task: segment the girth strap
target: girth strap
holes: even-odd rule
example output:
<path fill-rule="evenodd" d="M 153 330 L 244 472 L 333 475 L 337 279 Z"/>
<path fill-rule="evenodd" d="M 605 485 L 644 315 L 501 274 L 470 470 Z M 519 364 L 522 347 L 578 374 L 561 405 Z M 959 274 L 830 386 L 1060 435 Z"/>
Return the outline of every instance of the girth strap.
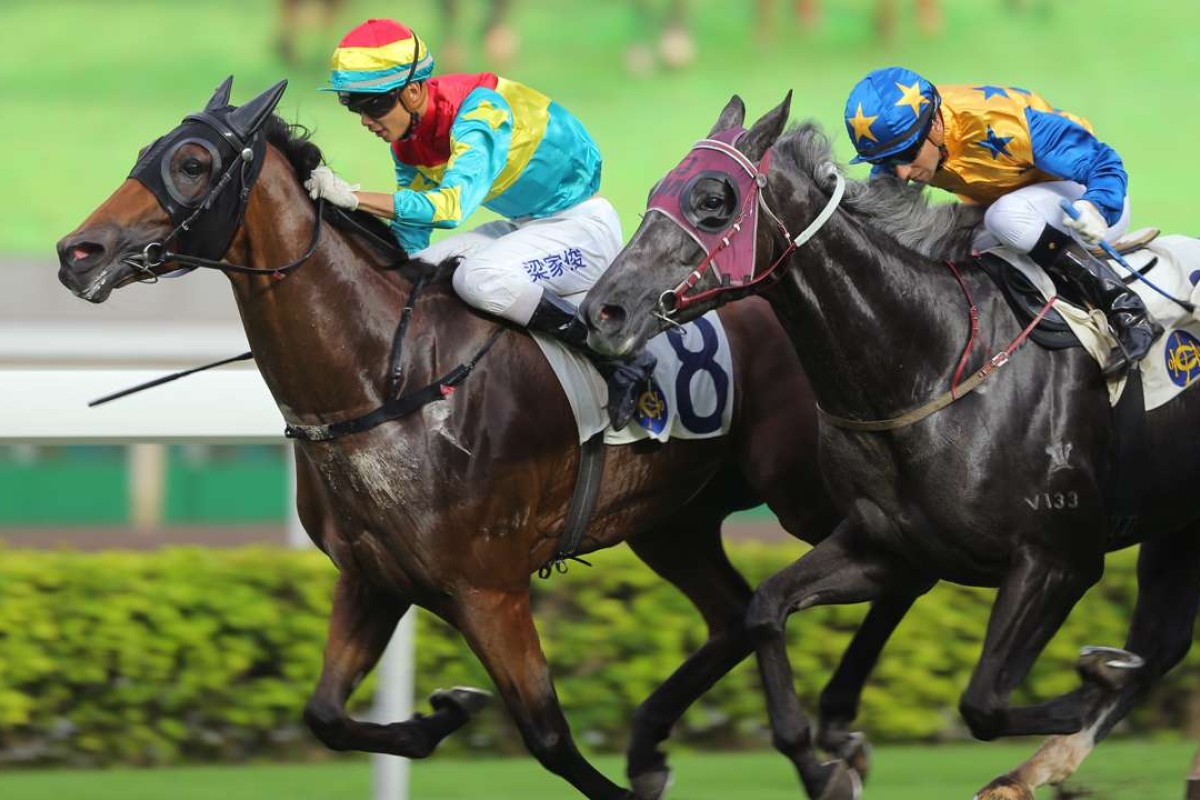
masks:
<path fill-rule="evenodd" d="M 581 445 L 579 470 L 559 548 L 553 557 L 538 570 L 538 576 L 544 580 L 556 572 L 561 574 L 567 571 L 567 561 L 572 559 L 591 566 L 576 555 L 594 511 L 603 473 L 605 449 L 603 440 L 604 434 L 601 430 Z"/>

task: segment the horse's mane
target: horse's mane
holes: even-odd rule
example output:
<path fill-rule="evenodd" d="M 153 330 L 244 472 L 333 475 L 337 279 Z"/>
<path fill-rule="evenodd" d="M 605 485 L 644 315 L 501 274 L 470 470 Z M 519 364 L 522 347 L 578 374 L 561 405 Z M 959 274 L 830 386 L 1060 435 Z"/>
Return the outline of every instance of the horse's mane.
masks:
<path fill-rule="evenodd" d="M 921 187 L 908 184 L 890 176 L 879 176 L 867 181 L 847 180 L 842 206 L 872 227 L 887 233 L 902 245 L 931 258 L 962 259 L 969 254 L 977 231 L 983 220 L 983 208 L 967 204 L 931 204 Z M 841 169 L 834 159 L 830 142 L 817 123 L 809 120 L 786 132 L 774 146 L 774 153 L 788 162 L 798 171 L 808 176 L 826 193 L 832 192 L 835 170 Z"/>
<path fill-rule="evenodd" d="M 410 258 L 404 249 L 396 241 L 389 227 L 376 216 L 361 210 L 349 211 L 326 204 L 326 220 L 341 230 L 357 235 L 359 239 L 367 243 L 392 267 L 410 281 L 422 277 L 428 282 L 439 282 L 448 279 L 460 259 L 453 258 L 436 265 Z M 312 132 L 300 123 L 289 123 L 273 113 L 263 125 L 268 142 L 279 150 L 294 168 L 300 181 L 307 180 L 313 169 L 325 162 L 321 150 L 311 139 Z"/>

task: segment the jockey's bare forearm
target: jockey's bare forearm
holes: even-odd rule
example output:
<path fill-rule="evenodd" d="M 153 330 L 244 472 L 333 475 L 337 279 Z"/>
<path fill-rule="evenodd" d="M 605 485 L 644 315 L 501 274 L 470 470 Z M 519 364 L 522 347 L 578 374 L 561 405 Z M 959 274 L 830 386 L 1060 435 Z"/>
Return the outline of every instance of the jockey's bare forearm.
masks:
<path fill-rule="evenodd" d="M 395 204 L 392 193 L 360 191 L 354 192 L 359 201 L 359 208 L 390 222 L 395 217 Z"/>

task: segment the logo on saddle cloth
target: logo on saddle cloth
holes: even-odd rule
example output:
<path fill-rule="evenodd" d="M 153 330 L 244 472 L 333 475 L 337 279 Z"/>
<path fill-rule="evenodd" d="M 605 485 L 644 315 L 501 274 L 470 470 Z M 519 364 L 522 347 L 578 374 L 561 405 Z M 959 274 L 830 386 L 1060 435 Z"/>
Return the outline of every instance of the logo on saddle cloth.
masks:
<path fill-rule="evenodd" d="M 669 421 L 669 416 L 666 396 L 659 386 L 657 380 L 652 379 L 649 388 L 641 394 L 638 400 L 635 413 L 635 421 L 643 428 L 653 433 L 661 433 L 666 427 Z"/>
<path fill-rule="evenodd" d="M 1200 377 L 1200 340 L 1185 330 L 1173 330 L 1166 340 L 1164 355 L 1166 370 L 1173 383 L 1185 389 Z"/>

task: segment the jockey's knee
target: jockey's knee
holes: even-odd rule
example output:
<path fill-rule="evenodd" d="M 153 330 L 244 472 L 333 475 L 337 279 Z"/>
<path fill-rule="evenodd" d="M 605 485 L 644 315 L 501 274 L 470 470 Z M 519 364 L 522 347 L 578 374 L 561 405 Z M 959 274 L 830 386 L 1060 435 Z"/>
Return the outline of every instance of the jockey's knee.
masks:
<path fill-rule="evenodd" d="M 1022 196 L 1020 192 L 1014 192 L 998 199 L 985 211 L 984 226 L 1000 243 L 1021 253 L 1028 253 L 1037 243 L 1046 225 L 1049 221 L 1035 203 Z"/>
<path fill-rule="evenodd" d="M 530 281 L 519 264 L 512 266 L 500 266 L 479 260 L 469 259 L 462 262 L 453 274 L 452 283 L 455 293 L 469 305 L 492 315 L 499 316 L 521 325 L 526 325 L 537 306 L 543 289 Z"/>

